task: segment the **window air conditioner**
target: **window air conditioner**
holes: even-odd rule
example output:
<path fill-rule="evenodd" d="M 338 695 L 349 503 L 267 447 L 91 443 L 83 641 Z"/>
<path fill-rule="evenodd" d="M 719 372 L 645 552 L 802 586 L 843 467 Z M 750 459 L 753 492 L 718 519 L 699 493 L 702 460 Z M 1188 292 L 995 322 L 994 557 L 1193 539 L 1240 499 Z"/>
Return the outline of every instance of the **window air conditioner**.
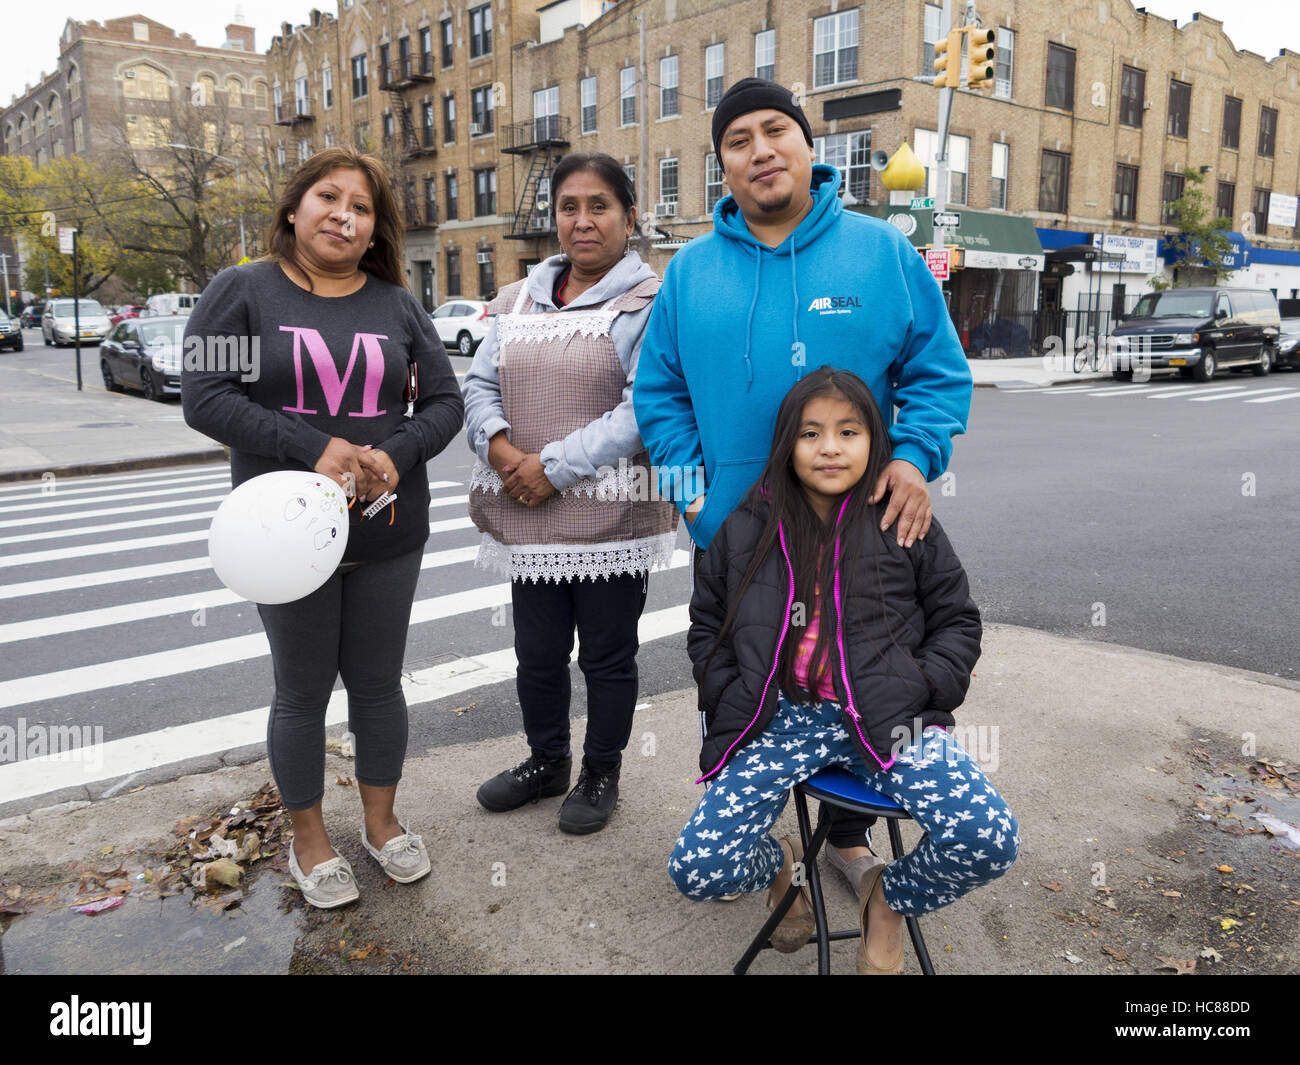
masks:
<path fill-rule="evenodd" d="M 480 135 L 483 131 L 481 123 L 472 123 L 469 126 L 469 132 L 470 136 L 475 136 Z"/>
<path fill-rule="evenodd" d="M 481 251 L 476 254 L 476 263 L 481 265 L 484 264 L 490 264 L 492 261 L 492 252 Z"/>
<path fill-rule="evenodd" d="M 658 218 L 675 217 L 677 213 L 677 204 L 674 200 L 670 202 L 660 202 L 655 205 L 655 216 Z"/>

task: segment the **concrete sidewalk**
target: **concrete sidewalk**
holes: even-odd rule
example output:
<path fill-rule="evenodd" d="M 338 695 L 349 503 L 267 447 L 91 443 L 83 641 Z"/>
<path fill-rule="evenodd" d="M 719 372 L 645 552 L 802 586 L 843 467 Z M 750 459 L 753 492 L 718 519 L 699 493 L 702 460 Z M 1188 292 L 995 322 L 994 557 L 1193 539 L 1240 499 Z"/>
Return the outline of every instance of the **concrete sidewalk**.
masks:
<path fill-rule="evenodd" d="M 152 404 L 137 393 L 118 394 L 105 391 L 99 369 L 98 348 L 82 349 L 83 390 L 77 391 L 73 350 L 41 347 L 38 342 L 19 353 L 0 353 L 0 482 L 36 479 L 47 473 L 66 476 L 225 460 L 225 449 L 186 425 L 177 399 Z M 1041 358 L 968 361 L 977 387 L 1038 386 L 1078 382 L 1108 376 L 1093 373 L 1075 374 L 1068 368 L 1047 368 Z M 458 370 L 466 369 L 470 360 L 452 359 Z"/>
<path fill-rule="evenodd" d="M 1299 855 L 1252 818 L 1255 813 L 1296 824 L 1300 790 L 1300 685 L 1239 671 L 1005 626 L 990 626 L 970 697 L 958 716 L 973 750 L 1020 820 L 1024 849 L 1004 879 L 921 921 L 939 973 L 1150 973 L 1168 962 L 1216 973 L 1300 972 Z M 177 896 L 161 904 L 133 899 L 93 920 L 47 907 L 13 919 L 0 940 L 6 971 L 109 972 L 305 972 L 726 973 L 764 918 L 762 900 L 753 895 L 731 903 L 692 903 L 678 896 L 665 874 L 668 852 L 699 797 L 694 692 L 642 696 L 652 705 L 637 716 L 624 763 L 619 806 L 608 828 L 596 836 L 570 838 L 555 828 L 558 798 L 505 815 L 486 814 L 473 799 L 478 784 L 523 756 L 521 736 L 445 748 L 408 760 L 397 809 L 429 845 L 435 872 L 415 886 L 389 884 L 359 845 L 360 812 L 349 760 L 328 756 L 325 813 L 336 845 L 357 871 L 363 899 L 339 912 L 308 911 L 288 886 L 284 855 L 254 865 L 241 905 L 220 915 Z M 0 901 L 119 864 L 128 883 L 171 843 L 176 822 L 245 799 L 271 777 L 266 761 L 259 760 L 75 807 L 52 808 L 0 823 L 3 868 Z M 824 867 L 833 926 L 852 927 L 856 913 L 848 887 Z M 814 972 L 815 950 L 791 956 L 762 953 L 754 972 Z M 853 973 L 855 947 L 832 947 L 833 972 Z M 777 831 L 794 830 L 792 804 Z M 909 947 L 906 971 L 918 971 Z"/>

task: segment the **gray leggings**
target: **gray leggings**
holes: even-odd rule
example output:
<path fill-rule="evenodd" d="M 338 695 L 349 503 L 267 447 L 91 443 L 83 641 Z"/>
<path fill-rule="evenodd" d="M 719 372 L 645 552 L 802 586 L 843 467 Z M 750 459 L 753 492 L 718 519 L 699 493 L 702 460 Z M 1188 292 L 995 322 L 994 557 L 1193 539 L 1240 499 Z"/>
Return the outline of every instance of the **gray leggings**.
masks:
<path fill-rule="evenodd" d="M 258 607 L 270 644 L 275 677 L 275 691 L 268 720 L 267 742 L 271 769 L 285 807 L 292 810 L 310 809 L 322 801 L 324 790 L 326 707 L 340 673 L 348 696 L 349 726 L 354 738 L 356 780 L 375 787 L 395 786 L 400 779 L 407 741 L 407 709 L 401 687 L 401 672 L 412 605 L 424 548 L 396 558 L 339 568 L 317 592 L 291 603 Z"/>

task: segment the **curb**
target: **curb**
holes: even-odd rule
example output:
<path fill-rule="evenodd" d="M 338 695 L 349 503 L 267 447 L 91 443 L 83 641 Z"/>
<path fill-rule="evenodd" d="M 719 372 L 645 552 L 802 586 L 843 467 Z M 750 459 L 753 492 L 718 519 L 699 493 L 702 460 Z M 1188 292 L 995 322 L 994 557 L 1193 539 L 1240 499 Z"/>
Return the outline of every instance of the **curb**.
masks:
<path fill-rule="evenodd" d="M 0 471 L 0 483 L 15 482 L 28 480 L 39 481 L 46 473 L 67 477 L 134 471 L 176 465 L 195 465 L 227 461 L 227 451 L 220 446 L 203 450 L 96 462 L 85 462 L 50 467 Z"/>

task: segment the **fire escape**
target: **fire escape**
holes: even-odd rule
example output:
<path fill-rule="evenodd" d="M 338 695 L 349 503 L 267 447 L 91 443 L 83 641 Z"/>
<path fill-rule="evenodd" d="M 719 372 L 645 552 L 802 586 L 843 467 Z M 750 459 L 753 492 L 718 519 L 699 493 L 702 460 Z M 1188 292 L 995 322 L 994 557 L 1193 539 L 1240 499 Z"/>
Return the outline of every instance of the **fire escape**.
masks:
<path fill-rule="evenodd" d="M 550 209 L 550 176 L 569 144 L 571 118 L 545 114 L 504 128 L 502 152 L 527 158 L 527 169 L 520 191 L 510 231 L 503 235 L 506 239 L 521 240 L 551 237 L 556 232 Z"/>
<path fill-rule="evenodd" d="M 403 205 L 407 228 L 411 229 L 435 226 L 437 222 L 433 200 L 422 203 L 414 184 L 416 178 L 408 173 L 407 164 L 418 158 L 435 155 L 437 151 L 431 111 L 426 109 L 423 125 L 417 129 L 404 91 L 419 84 L 431 84 L 434 80 L 432 55 L 427 53 L 409 54 L 406 37 L 399 41 L 401 51 L 396 62 L 379 70 L 380 89 L 388 94 L 395 128 L 393 138 L 385 137 L 385 147 L 391 166 L 394 193 Z"/>

